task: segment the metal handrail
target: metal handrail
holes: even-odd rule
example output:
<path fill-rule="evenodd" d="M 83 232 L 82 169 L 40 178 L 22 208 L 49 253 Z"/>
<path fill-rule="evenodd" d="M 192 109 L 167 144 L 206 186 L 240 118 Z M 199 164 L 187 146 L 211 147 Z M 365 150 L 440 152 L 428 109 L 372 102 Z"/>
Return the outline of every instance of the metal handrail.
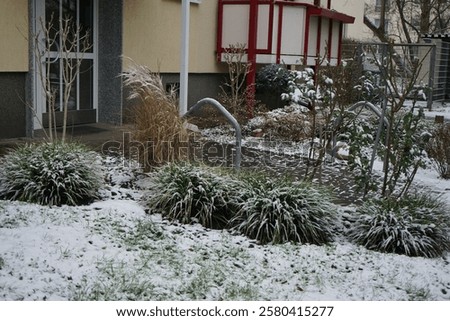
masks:
<path fill-rule="evenodd" d="M 234 127 L 236 134 L 236 155 L 234 160 L 234 164 L 235 170 L 239 170 L 241 162 L 241 153 L 242 155 L 241 147 L 242 135 L 241 128 L 239 124 L 233 115 L 222 105 L 216 100 L 211 98 L 204 98 L 199 101 L 188 110 L 183 116 L 183 118 L 190 115 L 201 108 L 206 105 L 210 105 L 214 107 L 222 113 L 226 117 L 230 124 Z"/>

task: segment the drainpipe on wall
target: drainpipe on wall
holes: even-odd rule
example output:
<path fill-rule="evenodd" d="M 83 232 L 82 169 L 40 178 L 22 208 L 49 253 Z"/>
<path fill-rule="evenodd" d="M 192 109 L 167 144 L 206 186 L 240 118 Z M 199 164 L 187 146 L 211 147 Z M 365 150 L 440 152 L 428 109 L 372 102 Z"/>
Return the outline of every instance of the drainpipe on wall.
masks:
<path fill-rule="evenodd" d="M 188 98 L 188 83 L 189 61 L 189 45 L 190 13 L 190 0 L 182 0 L 182 10 L 181 39 L 181 49 L 180 72 L 180 88 L 179 111 L 181 117 L 187 112 Z"/>

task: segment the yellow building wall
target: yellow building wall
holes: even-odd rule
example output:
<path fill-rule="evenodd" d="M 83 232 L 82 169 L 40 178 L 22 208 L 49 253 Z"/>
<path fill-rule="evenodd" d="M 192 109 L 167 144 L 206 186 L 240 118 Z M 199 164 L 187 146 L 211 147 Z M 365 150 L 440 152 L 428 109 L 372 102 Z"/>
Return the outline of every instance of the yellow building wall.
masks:
<path fill-rule="evenodd" d="M 124 7 L 123 45 L 124 63 L 124 69 L 127 65 L 127 57 L 138 63 L 145 65 L 156 71 L 163 73 L 179 72 L 180 66 L 181 28 L 182 0 L 124 0 Z M 191 3 L 190 12 L 190 38 L 189 71 L 193 73 L 210 73 L 223 71 L 223 66 L 217 62 L 215 54 L 216 48 L 217 20 L 218 1 L 204 0 L 199 4 Z"/>
<path fill-rule="evenodd" d="M 28 72 L 28 0 L 0 0 L 0 72 Z"/>

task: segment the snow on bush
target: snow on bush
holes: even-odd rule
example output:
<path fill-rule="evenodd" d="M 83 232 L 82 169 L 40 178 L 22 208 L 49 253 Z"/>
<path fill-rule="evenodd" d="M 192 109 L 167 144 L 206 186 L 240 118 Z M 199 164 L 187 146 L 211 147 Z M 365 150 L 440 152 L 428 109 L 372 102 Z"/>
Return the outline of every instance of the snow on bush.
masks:
<path fill-rule="evenodd" d="M 147 202 L 151 209 L 162 212 L 162 215 L 172 220 L 176 220 L 188 224 L 197 222 L 208 228 L 215 228 L 219 229 L 227 226 L 233 211 L 230 209 L 229 196 L 235 189 L 236 182 L 227 176 L 215 174 L 210 170 L 201 167 L 197 167 L 190 164 L 169 164 L 156 171 L 153 176 L 153 181 L 149 188 L 149 193 Z"/>
<path fill-rule="evenodd" d="M 280 179 L 273 179 L 262 176 L 245 176 L 244 185 L 238 200 L 239 210 L 231 223 L 237 231 L 264 244 L 270 243 L 275 244 L 290 242 L 307 243 L 320 245 L 332 241 L 335 208 L 327 194 L 303 182 L 296 182 Z"/>
<path fill-rule="evenodd" d="M 281 65 L 274 64 L 270 64 L 265 66 L 258 71 L 256 78 L 256 89 L 261 92 L 270 92 L 276 94 L 280 94 L 284 92 L 288 89 L 289 85 L 290 77 L 290 71 Z"/>
<path fill-rule="evenodd" d="M 308 106 L 320 98 L 320 92 L 316 86 L 314 82 L 314 70 L 310 68 L 306 68 L 302 71 L 291 71 L 289 75 L 288 90 L 281 95 L 282 100 L 284 100 L 291 104 L 295 105 Z"/>
<path fill-rule="evenodd" d="M 96 154 L 89 151 L 81 145 L 74 143 L 46 143 L 38 145 L 24 145 L 0 159 L 0 198 L 30 202 L 45 205 L 77 205 L 89 203 L 98 198 L 98 190 L 102 183 L 101 171 L 96 161 Z"/>
<path fill-rule="evenodd" d="M 384 252 L 402 254 L 410 256 L 437 257 L 450 249 L 450 225 L 449 212 L 444 203 L 435 198 L 424 195 L 405 196 L 400 200 L 388 198 L 369 201 L 358 208 L 355 214 L 355 222 L 349 231 L 350 238 L 357 243 L 362 245 L 369 249 Z"/>
<path fill-rule="evenodd" d="M 231 227 L 243 234 L 264 244 L 271 243 L 275 244 L 290 242 L 317 244 L 323 244 L 331 241 L 333 232 L 335 207 L 331 202 L 329 196 L 306 183 L 294 182 L 282 179 L 272 179 L 264 176 L 244 175 L 233 177 L 229 175 L 215 173 L 210 169 L 198 167 L 189 164 L 177 165 L 172 164 L 162 168 L 154 174 L 152 183 L 149 188 L 147 203 L 152 210 L 161 212 L 167 218 L 188 224 L 197 222 L 208 228 L 222 228 Z"/>

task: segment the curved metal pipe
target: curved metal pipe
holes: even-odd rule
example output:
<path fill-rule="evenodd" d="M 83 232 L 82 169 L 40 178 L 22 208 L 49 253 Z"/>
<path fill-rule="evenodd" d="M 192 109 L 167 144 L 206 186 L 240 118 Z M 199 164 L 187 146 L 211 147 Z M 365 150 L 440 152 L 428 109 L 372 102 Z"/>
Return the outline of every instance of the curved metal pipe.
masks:
<path fill-rule="evenodd" d="M 201 108 L 206 105 L 211 105 L 221 112 L 225 116 L 229 122 L 234 128 L 236 133 L 236 155 L 234 161 L 234 166 L 236 170 L 240 170 L 241 158 L 241 145 L 242 135 L 241 128 L 235 117 L 228 112 L 228 110 L 216 100 L 211 98 L 204 98 L 199 101 L 188 110 L 183 116 L 183 118 L 190 115 Z"/>
<path fill-rule="evenodd" d="M 383 114 L 382 110 L 378 107 L 371 103 L 366 101 L 360 101 L 351 106 L 348 110 L 351 111 L 353 111 L 360 107 L 365 107 L 367 108 L 375 114 L 379 119 L 383 118 L 383 121 L 387 128 L 389 125 L 389 121 Z"/>

